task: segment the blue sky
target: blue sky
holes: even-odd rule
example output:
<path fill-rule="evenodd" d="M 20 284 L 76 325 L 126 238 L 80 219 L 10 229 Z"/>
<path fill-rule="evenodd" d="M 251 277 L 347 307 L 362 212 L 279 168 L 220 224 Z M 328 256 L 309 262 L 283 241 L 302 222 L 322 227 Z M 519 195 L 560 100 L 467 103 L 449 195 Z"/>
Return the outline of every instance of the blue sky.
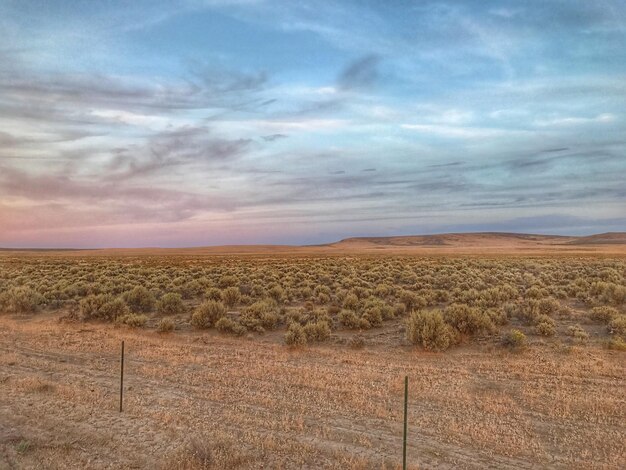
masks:
<path fill-rule="evenodd" d="M 486 230 L 578 234 L 626 230 L 626 1 L 335 1 L 297 2 L 252 0 L 100 1 L 1 1 L 0 7 L 0 246 L 182 246 L 239 243 L 319 243 L 349 236 L 407 234 Z"/>

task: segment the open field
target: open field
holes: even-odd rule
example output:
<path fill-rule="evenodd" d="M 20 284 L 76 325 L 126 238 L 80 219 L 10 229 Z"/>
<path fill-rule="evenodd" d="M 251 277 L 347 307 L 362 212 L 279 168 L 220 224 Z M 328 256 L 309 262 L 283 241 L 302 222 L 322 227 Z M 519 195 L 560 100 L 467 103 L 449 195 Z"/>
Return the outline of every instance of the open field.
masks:
<path fill-rule="evenodd" d="M 164 338 L 152 333 L 95 325 L 60 325 L 47 315 L 43 319 L 21 320 L 1 319 L 0 434 L 2 468 L 173 468 L 202 468 L 193 456 L 194 446 L 214 452 L 219 468 L 298 468 L 398 468 L 401 455 L 402 417 L 402 378 L 407 373 L 411 379 L 408 459 L 412 468 L 623 468 L 625 462 L 626 420 L 624 353 L 587 346 L 538 345 L 517 355 L 493 347 L 466 347 L 438 354 L 374 345 L 360 350 L 325 346 L 293 351 L 278 344 L 195 333 Z M 122 415 L 116 410 L 120 339 L 127 341 L 126 408 Z"/>
<path fill-rule="evenodd" d="M 398 468 L 401 461 L 403 377 L 410 376 L 408 456 L 411 468 L 624 468 L 626 459 L 625 261 L 623 255 L 568 255 L 560 252 L 538 256 L 439 256 L 379 255 L 200 256 L 192 254 L 8 253 L 0 257 L 0 441 L 0 468 Z M 127 349 L 125 411 L 118 413 L 119 347 L 123 339 Z"/>

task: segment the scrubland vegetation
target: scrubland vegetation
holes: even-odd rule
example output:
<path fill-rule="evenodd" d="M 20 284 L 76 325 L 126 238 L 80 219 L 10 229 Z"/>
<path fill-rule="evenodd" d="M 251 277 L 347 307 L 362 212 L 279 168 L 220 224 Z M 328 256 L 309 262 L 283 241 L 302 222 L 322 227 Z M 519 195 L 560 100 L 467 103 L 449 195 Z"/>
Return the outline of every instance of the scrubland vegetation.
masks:
<path fill-rule="evenodd" d="M 0 468 L 159 468 L 166 469 L 259 468 L 259 461 L 267 468 L 397 469 L 401 460 L 403 377 L 410 376 L 408 468 L 623 468 L 626 463 L 626 409 L 624 405 L 626 332 L 624 258 L 544 256 L 535 257 L 291 256 L 154 256 L 8 256 L 0 257 Z M 127 341 L 125 410 L 118 412 L 119 341 Z"/>
<path fill-rule="evenodd" d="M 482 338 L 491 338 L 512 349 L 518 349 L 527 343 L 525 336 L 545 338 L 561 337 L 577 343 L 586 343 L 591 336 L 609 347 L 620 348 L 626 335 L 624 308 L 626 300 L 625 263 L 619 259 L 545 258 L 420 258 L 400 257 L 287 257 L 281 258 L 227 257 L 198 259 L 186 258 L 5 258 L 1 260 L 0 283 L 0 313 L 35 314 L 46 311 L 59 311 L 65 321 L 104 322 L 154 329 L 161 333 L 187 329 L 216 330 L 223 334 L 239 336 L 282 332 L 286 345 L 293 347 L 332 340 L 339 343 L 349 343 L 352 335 L 401 324 L 404 332 L 397 344 L 409 342 L 423 349 L 441 351 Z"/>

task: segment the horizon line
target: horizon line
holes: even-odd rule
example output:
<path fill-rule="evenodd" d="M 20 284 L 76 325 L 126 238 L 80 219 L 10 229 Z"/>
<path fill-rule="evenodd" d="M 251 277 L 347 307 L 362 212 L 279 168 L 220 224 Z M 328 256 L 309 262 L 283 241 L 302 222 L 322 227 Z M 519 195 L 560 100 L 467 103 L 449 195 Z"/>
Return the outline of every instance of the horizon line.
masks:
<path fill-rule="evenodd" d="M 358 235 L 346 237 L 333 241 L 323 243 L 305 244 L 267 243 L 233 244 L 211 244 L 176 246 L 117 246 L 80 248 L 70 247 L 0 247 L 0 251 L 89 251 L 120 250 L 156 250 L 161 249 L 165 250 L 186 249 L 211 248 L 246 247 L 275 247 L 298 248 L 323 247 L 349 240 L 358 239 L 372 239 L 422 237 L 432 237 L 448 235 L 476 235 L 480 234 L 495 235 L 537 236 L 542 237 L 575 238 L 584 238 L 602 235 L 622 234 L 626 234 L 626 230 L 622 231 L 613 231 L 594 233 L 587 235 L 574 235 L 550 233 L 491 231 L 440 232 L 432 233 L 393 235 Z"/>

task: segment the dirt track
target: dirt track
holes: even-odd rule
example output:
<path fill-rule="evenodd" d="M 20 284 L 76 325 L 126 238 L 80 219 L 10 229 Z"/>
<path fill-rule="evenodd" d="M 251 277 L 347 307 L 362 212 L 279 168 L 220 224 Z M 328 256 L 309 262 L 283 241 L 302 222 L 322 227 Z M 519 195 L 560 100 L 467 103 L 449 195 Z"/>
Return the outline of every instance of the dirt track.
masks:
<path fill-rule="evenodd" d="M 377 346 L 355 351 L 332 345 L 293 352 L 278 344 L 195 333 L 166 336 L 99 325 L 64 325 L 49 316 L 28 320 L 0 318 L 0 468 L 151 468 L 191 461 L 189 441 L 196 437 L 216 447 L 226 464 L 254 468 L 396 468 L 401 458 L 402 379 L 406 372 L 411 380 L 409 460 L 414 468 L 621 468 L 626 464 L 626 436 L 625 367 L 622 354 L 589 346 L 564 350 L 547 344 L 518 355 L 483 347 L 463 348 L 442 354 L 416 353 L 405 349 Z M 125 413 L 118 413 L 119 343 L 123 338 L 127 345 Z"/>

